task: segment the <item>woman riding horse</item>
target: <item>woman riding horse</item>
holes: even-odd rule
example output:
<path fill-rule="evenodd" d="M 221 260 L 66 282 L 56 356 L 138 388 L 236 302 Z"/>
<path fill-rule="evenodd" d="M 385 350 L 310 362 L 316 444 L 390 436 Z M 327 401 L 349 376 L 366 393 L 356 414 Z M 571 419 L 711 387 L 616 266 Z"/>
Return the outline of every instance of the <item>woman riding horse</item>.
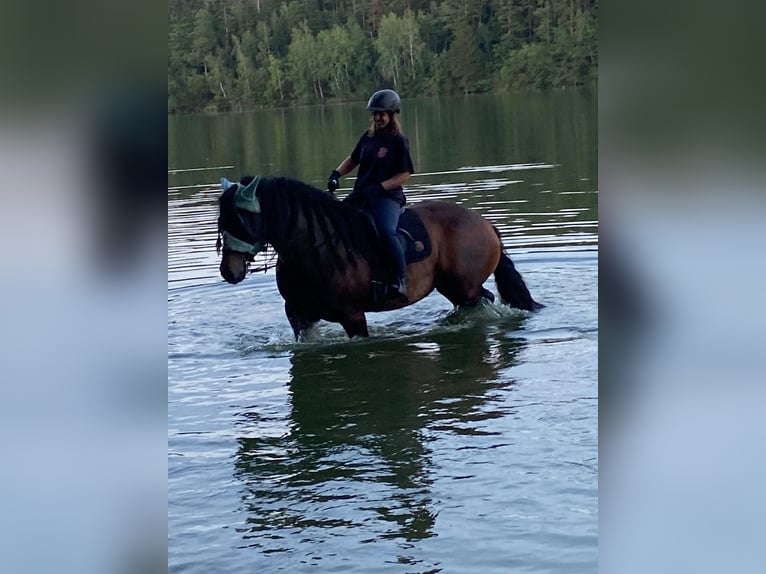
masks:
<path fill-rule="evenodd" d="M 402 185 L 409 179 L 414 170 L 409 151 L 409 144 L 401 129 L 397 115 L 400 110 L 400 97 L 394 90 L 386 89 L 375 92 L 368 101 L 367 110 L 371 112 L 371 126 L 361 137 L 353 150 L 331 174 L 328 180 L 328 191 L 333 192 L 339 188 L 339 178 L 359 167 L 358 175 L 352 193 L 344 200 L 352 203 L 367 211 L 372 215 L 391 264 L 396 273 L 397 282 L 392 288 L 404 301 L 408 300 L 405 255 L 396 235 L 396 230 L 400 211 L 406 200 Z"/>
<path fill-rule="evenodd" d="M 349 337 L 368 335 L 365 312 L 394 310 L 416 302 L 436 289 L 456 306 L 470 306 L 494 297 L 482 284 L 493 273 L 502 301 L 518 309 L 535 310 L 541 307 L 532 297 L 510 258 L 504 252 L 499 232 L 482 216 L 454 203 L 443 201 L 421 201 L 408 209 L 422 221 L 432 247 L 427 256 L 410 263 L 407 270 L 409 275 L 408 301 L 395 298 L 377 299 L 371 281 L 383 258 L 367 217 L 359 217 L 360 210 L 349 203 L 336 200 L 332 195 L 290 178 L 247 178 L 236 184 L 222 180 L 224 190 L 219 199 L 219 247 L 224 248 L 219 271 L 228 283 L 238 283 L 246 277 L 249 265 L 255 255 L 271 244 L 278 255 L 276 275 L 278 289 L 285 301 L 285 312 L 297 339 L 320 320 L 340 323 Z"/>

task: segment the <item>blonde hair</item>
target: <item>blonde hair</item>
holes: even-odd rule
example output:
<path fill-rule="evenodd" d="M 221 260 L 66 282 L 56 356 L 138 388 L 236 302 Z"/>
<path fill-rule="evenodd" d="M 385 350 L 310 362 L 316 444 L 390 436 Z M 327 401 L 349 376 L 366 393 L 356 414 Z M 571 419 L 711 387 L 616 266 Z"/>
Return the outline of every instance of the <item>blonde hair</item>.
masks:
<path fill-rule="evenodd" d="M 401 125 L 399 119 L 398 114 L 394 112 L 384 112 L 389 114 L 390 121 L 382 131 L 390 133 L 393 135 L 398 135 L 402 133 Z M 374 136 L 376 132 L 374 120 L 371 113 L 371 121 L 370 126 L 367 132 L 369 136 Z"/>

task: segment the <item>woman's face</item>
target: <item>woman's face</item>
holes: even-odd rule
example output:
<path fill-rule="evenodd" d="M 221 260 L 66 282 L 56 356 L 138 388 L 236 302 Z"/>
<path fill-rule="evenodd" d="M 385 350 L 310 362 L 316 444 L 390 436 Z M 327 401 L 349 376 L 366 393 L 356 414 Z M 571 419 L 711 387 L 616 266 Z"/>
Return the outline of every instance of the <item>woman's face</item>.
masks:
<path fill-rule="evenodd" d="M 386 128 L 390 121 L 390 117 L 388 112 L 379 112 L 377 111 L 372 113 L 373 123 L 374 121 L 375 130 L 378 131 L 382 130 Z"/>

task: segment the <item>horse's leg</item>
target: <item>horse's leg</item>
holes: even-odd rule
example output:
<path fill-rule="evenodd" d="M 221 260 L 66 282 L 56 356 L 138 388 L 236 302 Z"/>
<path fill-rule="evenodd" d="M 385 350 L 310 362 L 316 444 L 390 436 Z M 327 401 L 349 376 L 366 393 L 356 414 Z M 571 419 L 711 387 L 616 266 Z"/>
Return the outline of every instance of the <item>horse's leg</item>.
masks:
<path fill-rule="evenodd" d="M 350 339 L 356 336 L 369 337 L 368 329 L 364 312 L 359 311 L 355 311 L 347 314 L 343 319 L 339 321 L 342 326 Z"/>
<path fill-rule="evenodd" d="M 482 299 L 492 303 L 494 302 L 495 298 L 494 294 L 482 286 L 481 292 L 477 297 L 468 298 L 462 295 L 455 295 L 457 294 L 448 295 L 440 290 L 438 291 L 446 297 L 457 307 L 473 307 L 481 303 Z"/>
<path fill-rule="evenodd" d="M 497 265 L 501 251 L 501 245 L 495 235 L 491 224 L 479 215 L 454 204 L 434 203 L 420 208 L 421 215 L 435 246 L 434 258 L 431 262 L 433 275 L 433 287 L 457 307 L 474 306 L 480 303 L 483 298 L 493 302 L 494 297 L 483 285 Z"/>
<path fill-rule="evenodd" d="M 294 307 L 287 302 L 285 302 L 285 312 L 294 333 L 296 340 L 300 340 L 307 330 L 308 331 L 318 320 L 310 318 L 294 309 Z"/>
<path fill-rule="evenodd" d="M 436 290 L 450 301 L 455 307 L 470 307 L 478 305 L 483 297 L 491 302 L 494 302 L 494 295 L 481 285 L 475 289 L 467 287 L 464 282 L 457 278 L 445 275 L 437 278 L 435 285 Z"/>

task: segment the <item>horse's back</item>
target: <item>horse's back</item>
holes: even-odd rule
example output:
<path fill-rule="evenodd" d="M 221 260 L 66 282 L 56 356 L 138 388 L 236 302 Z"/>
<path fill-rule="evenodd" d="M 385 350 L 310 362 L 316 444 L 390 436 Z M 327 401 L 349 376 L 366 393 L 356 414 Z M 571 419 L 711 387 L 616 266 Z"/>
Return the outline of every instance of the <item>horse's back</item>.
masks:
<path fill-rule="evenodd" d="M 430 200 L 417 203 L 411 207 L 421 218 L 431 238 L 432 246 L 432 260 L 436 288 L 442 291 L 457 291 L 456 300 L 464 296 L 469 300 L 480 292 L 482 284 L 497 267 L 502 253 L 502 246 L 490 222 L 477 213 L 454 203 L 435 200 Z"/>
<path fill-rule="evenodd" d="M 474 242 L 492 244 L 499 243 L 491 223 L 479 214 L 471 210 L 454 203 L 436 200 L 427 200 L 409 207 L 421 217 L 433 240 L 451 244 L 453 243 Z"/>

